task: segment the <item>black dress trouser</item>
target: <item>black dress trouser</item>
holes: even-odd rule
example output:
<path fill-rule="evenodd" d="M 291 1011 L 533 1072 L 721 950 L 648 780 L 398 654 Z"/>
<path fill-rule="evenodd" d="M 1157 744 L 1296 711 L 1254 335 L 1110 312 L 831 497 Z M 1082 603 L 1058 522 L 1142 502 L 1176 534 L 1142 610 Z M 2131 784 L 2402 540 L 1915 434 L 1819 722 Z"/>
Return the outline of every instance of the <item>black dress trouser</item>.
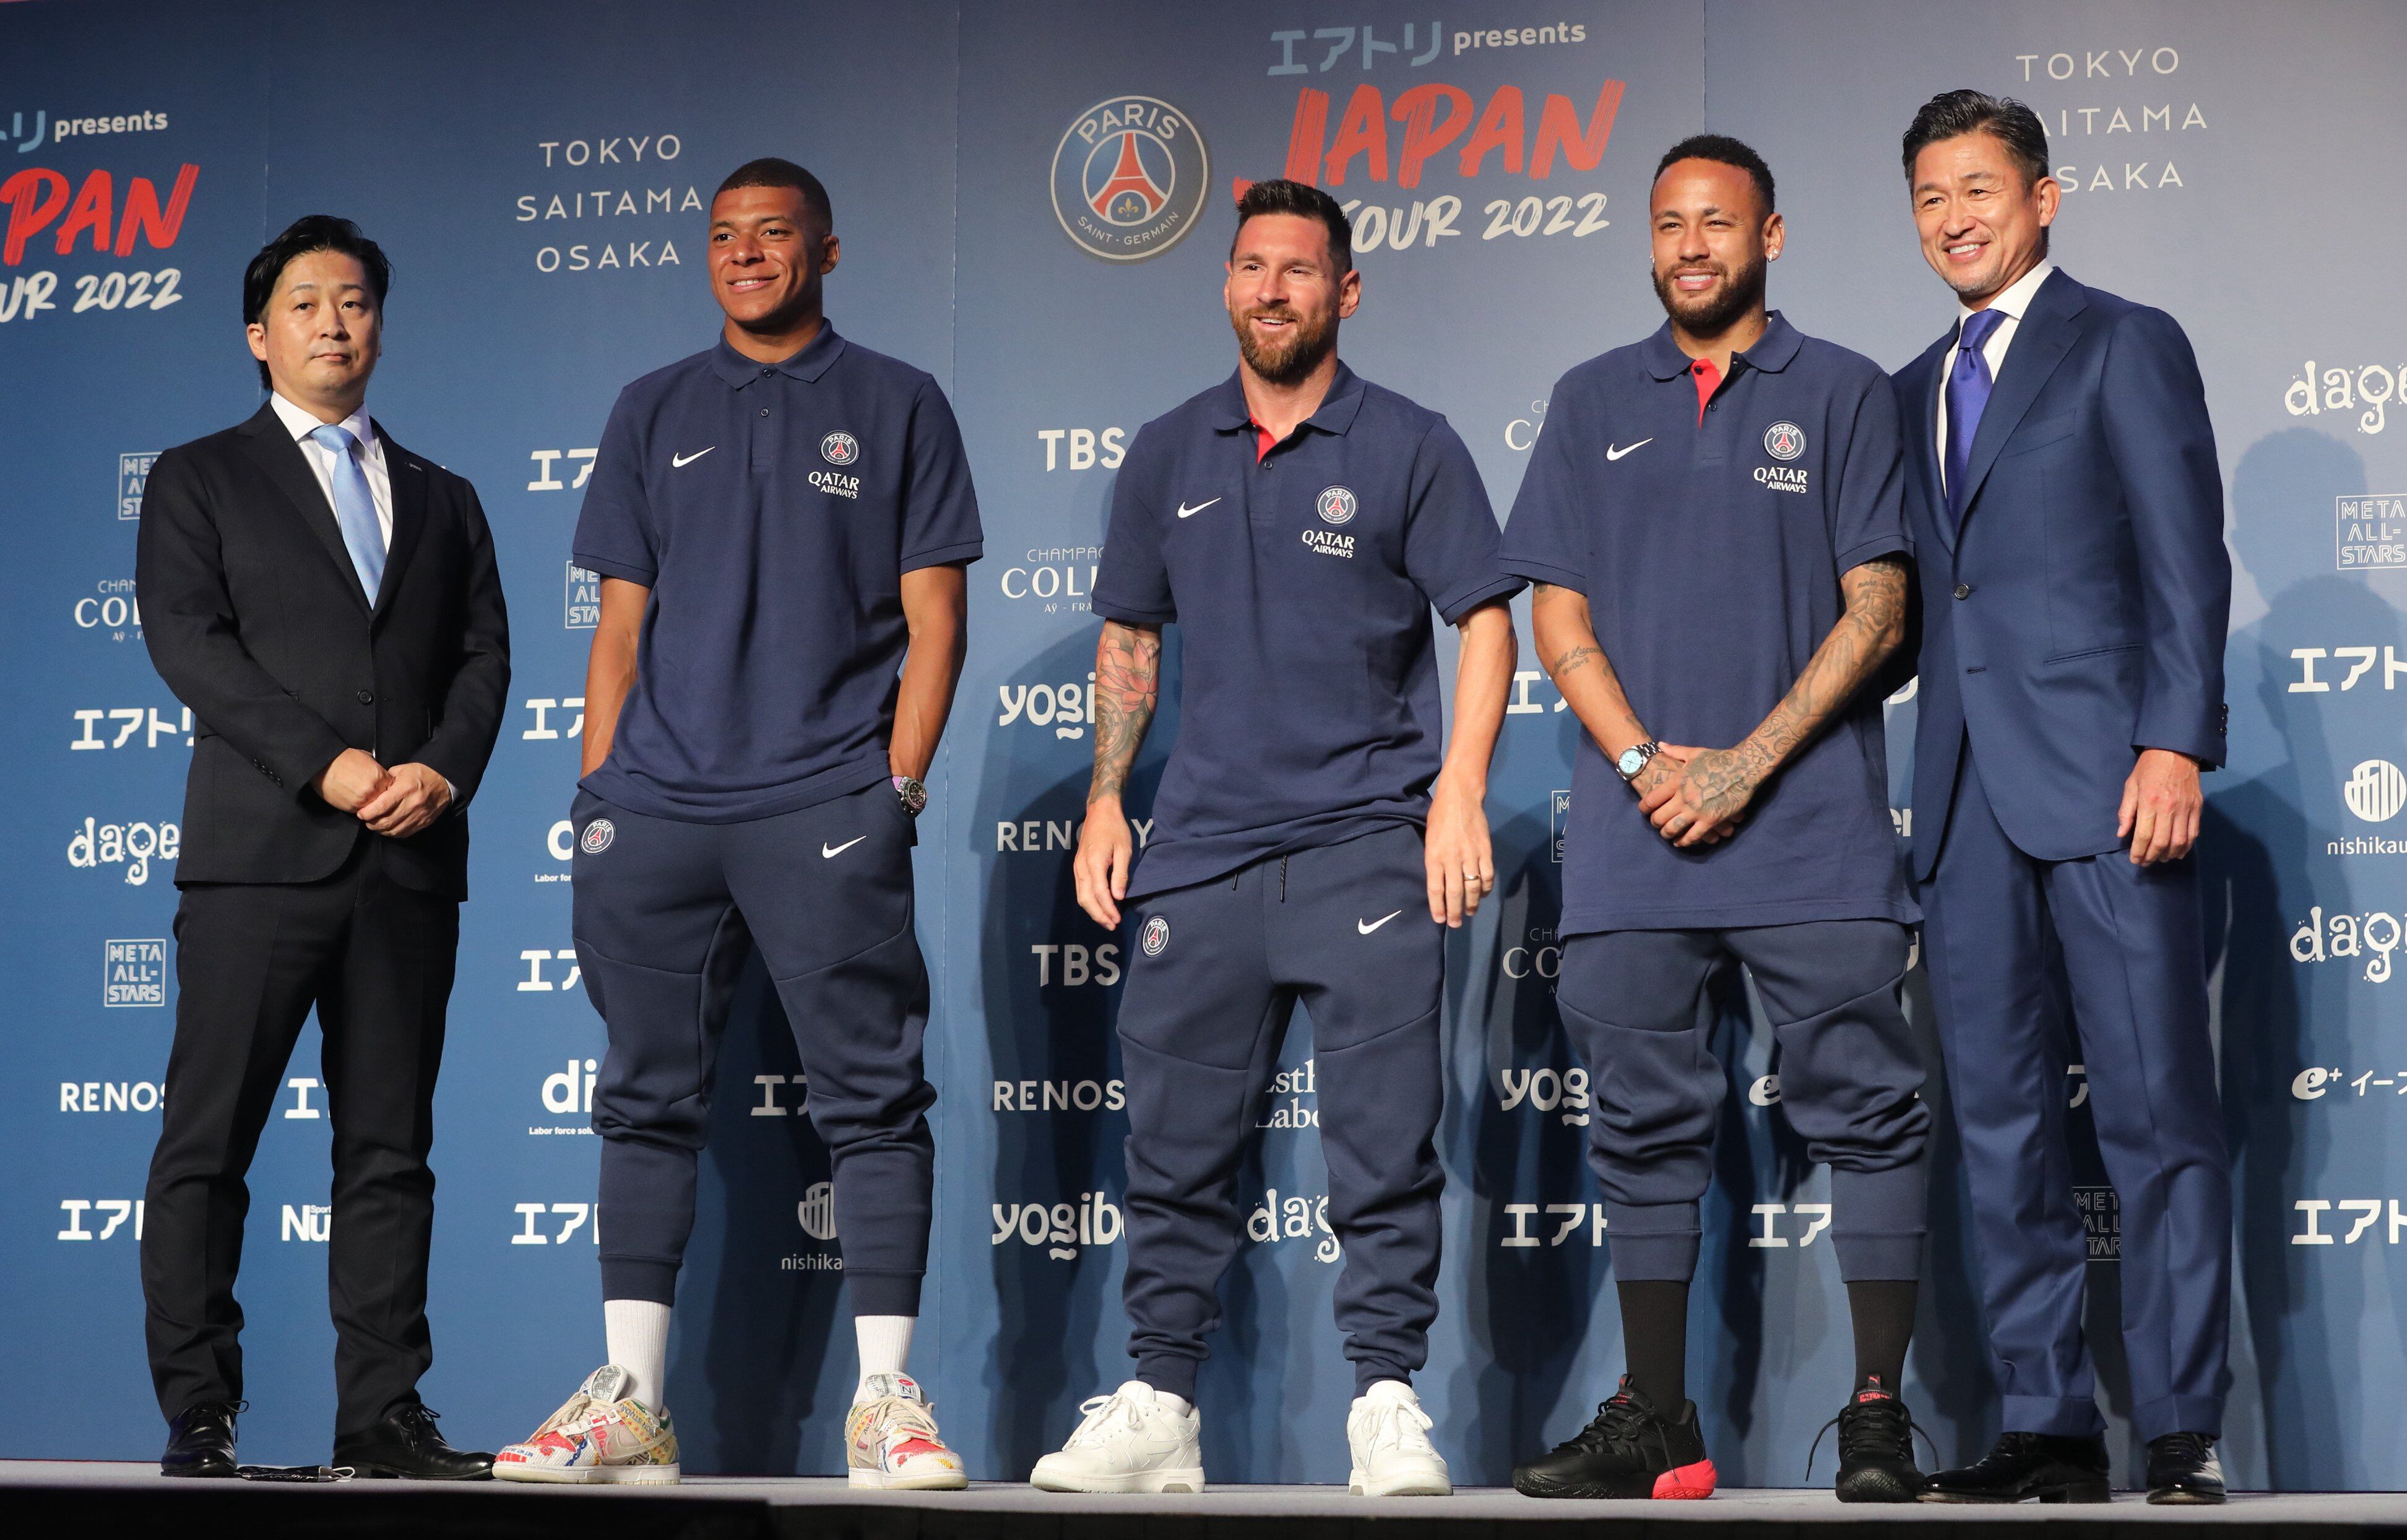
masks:
<path fill-rule="evenodd" d="M 321 1071 L 334 1142 L 328 1286 L 336 1345 L 337 1436 L 365 1430 L 416 1399 L 415 1386 L 433 1358 L 425 1305 L 434 1179 L 428 1166 L 434 1094 L 457 953 L 459 903 L 400 886 L 386 876 L 379 837 L 369 835 L 333 877 L 302 884 L 196 884 L 183 890 L 175 926 L 179 999 L 158 1144 L 149 1175 L 141 1258 L 149 1357 L 161 1410 L 170 1418 L 201 1402 L 242 1399 L 241 1312 L 234 1294 L 250 1195 L 245 1178 L 303 1023 L 316 1005 L 323 1036 Z"/>

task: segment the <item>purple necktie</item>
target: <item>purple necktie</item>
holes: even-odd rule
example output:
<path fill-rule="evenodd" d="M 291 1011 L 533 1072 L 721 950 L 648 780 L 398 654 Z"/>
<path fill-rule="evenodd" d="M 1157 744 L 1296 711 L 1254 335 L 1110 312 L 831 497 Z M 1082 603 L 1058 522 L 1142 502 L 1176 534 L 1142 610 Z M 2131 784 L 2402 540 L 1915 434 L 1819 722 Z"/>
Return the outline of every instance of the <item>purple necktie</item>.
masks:
<path fill-rule="evenodd" d="M 1965 319 L 1959 329 L 1958 353 L 1946 385 L 1947 438 L 1946 497 L 1952 528 L 1960 528 L 1969 490 L 1969 454 L 1994 382 L 1982 348 L 2005 317 L 1995 308 L 1985 308 Z"/>

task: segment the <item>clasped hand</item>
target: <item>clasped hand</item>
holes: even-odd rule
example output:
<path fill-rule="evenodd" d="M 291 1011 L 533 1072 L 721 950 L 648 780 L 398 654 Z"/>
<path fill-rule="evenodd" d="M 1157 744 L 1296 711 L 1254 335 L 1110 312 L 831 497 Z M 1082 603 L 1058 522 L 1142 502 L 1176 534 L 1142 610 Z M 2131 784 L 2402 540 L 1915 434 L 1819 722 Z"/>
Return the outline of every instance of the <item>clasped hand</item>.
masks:
<path fill-rule="evenodd" d="M 1631 784 L 1640 796 L 1640 811 L 1674 848 L 1689 848 L 1716 844 L 1730 837 L 1743 819 L 1759 781 L 1757 773 L 1740 751 L 1664 744 Z"/>
<path fill-rule="evenodd" d="M 452 797 L 446 778 L 425 764 L 411 762 L 387 769 L 364 750 L 347 749 L 320 773 L 313 790 L 331 806 L 353 814 L 374 833 L 394 838 L 407 837 L 423 830 L 446 810 Z"/>

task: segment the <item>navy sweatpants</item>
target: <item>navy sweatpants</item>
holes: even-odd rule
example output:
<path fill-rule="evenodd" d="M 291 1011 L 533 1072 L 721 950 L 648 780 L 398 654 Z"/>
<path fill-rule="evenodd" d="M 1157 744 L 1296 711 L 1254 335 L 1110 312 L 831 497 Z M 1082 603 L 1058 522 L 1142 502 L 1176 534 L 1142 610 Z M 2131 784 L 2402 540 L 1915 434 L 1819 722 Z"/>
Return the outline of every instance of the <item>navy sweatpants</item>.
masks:
<path fill-rule="evenodd" d="M 602 1136 L 600 1257 L 605 1298 L 670 1302 L 693 1219 L 697 1157 L 705 1138 L 717 1053 L 739 970 L 757 946 L 786 1011 L 807 1078 L 806 1110 L 829 1148 L 849 1304 L 855 1314 L 916 1315 L 928 1248 L 934 1149 L 925 1116 L 935 1096 L 921 1070 L 930 987 L 914 930 L 911 819 L 886 782 L 790 814 L 724 825 L 651 819 L 580 791 L 575 803 L 574 940 L 586 986 L 605 1021 L 609 1045 L 592 1101 L 594 1131 Z"/>
<path fill-rule="evenodd" d="M 1439 1026 L 1445 929 L 1429 919 L 1422 836 L 1417 827 L 1400 825 L 1342 843 L 1260 860 L 1231 877 L 1135 900 L 1128 977 L 1118 1020 L 1131 1130 L 1126 1142 L 1128 1258 L 1124 1291 L 1138 1379 L 1191 1400 L 1206 1337 L 1220 1321 L 1217 1287 L 1240 1245 L 1234 1177 L 1297 1001 L 1313 1020 L 1320 1132 L 1329 1177 L 1328 1222 L 1345 1252 L 1334 1311 L 1360 1384 L 1408 1376 L 1426 1362 L 1426 1334 L 1435 1316 L 1443 1175 L 1432 1145 L 1442 1102 Z"/>
<path fill-rule="evenodd" d="M 1898 996 L 1911 950 L 1907 927 L 1886 920 L 1850 920 L 1714 931 L 1627 931 L 1574 935 L 1565 942 L 1558 995 L 1560 1018 L 1591 1075 L 1590 1162 L 1606 1198 L 1607 1235 L 1617 1276 L 1625 1280 L 1690 1280 L 1701 1250 L 1700 1200 L 1705 1191 L 1727 1083 L 1708 1040 L 1718 1013 L 1716 982 L 1741 962 L 1751 972 L 1780 1047 L 1780 1105 L 1814 1159 L 1832 1167 L 1832 1244 L 1844 1280 L 1917 1279 L 1928 1215 L 1924 1149 L 1930 1113 L 1916 1095 L 1926 1077 Z"/>
<path fill-rule="evenodd" d="M 1967 743 L 1933 877 L 1921 888 L 1938 1023 L 1962 1147 L 2005 1431 L 2083 1435 L 2103 1430 L 2083 1318 L 2088 1246 L 2075 1200 L 2066 1129 L 2066 1047 L 2041 990 L 2047 932 L 2059 943 L 2102 1162 L 2119 1201 L 2122 1315 L 2135 1430 L 2144 1441 L 2179 1431 L 2220 1434 L 2229 1319 L 2232 1198 L 2210 1033 L 2197 857 L 2140 868 L 2121 850 L 2072 861 L 2044 862 L 2021 852 L 1998 824 Z"/>

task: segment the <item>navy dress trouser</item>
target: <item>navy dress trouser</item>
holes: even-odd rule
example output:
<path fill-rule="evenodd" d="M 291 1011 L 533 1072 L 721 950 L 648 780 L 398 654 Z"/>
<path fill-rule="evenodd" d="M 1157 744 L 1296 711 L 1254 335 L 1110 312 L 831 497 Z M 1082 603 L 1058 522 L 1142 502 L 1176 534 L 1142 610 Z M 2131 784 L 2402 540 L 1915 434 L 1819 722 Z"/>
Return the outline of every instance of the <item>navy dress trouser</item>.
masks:
<path fill-rule="evenodd" d="M 2101 1155 L 2120 1207 L 2122 1314 L 2136 1431 L 2144 1440 L 2183 1431 L 2219 1435 L 2226 1380 L 2231 1243 L 2230 1184 L 2209 1032 L 2197 858 L 2140 868 L 2122 851 L 2056 863 L 2024 855 L 1999 826 L 1968 743 L 1933 876 L 1922 885 L 1926 947 L 1973 1214 L 1994 1367 L 2003 1394 L 2004 1430 L 2077 1435 L 2103 1431 L 2082 1321 L 2087 1248 L 2070 1170 L 2066 1049 L 2044 994 L 2045 939 L 2051 932 L 2060 947 Z"/>
<path fill-rule="evenodd" d="M 1427 1332 L 1436 1317 L 1442 1173 L 1433 1144 L 1443 1097 L 1439 1026 L 1445 930 L 1429 920 L 1422 837 L 1417 827 L 1400 825 L 1342 843 L 1264 859 L 1225 877 L 1134 900 L 1129 975 L 1118 1020 L 1131 1130 L 1125 1145 L 1128 1258 L 1123 1289 L 1138 1379 L 1191 1400 L 1206 1337 L 1220 1322 L 1217 1287 L 1240 1245 L 1234 1179 L 1298 1000 L 1313 1020 L 1320 1134 L 1329 1177 L 1328 1226 L 1344 1251 L 1333 1312 L 1360 1388 L 1381 1378 L 1406 1379 L 1426 1362 Z"/>
<path fill-rule="evenodd" d="M 1741 962 L 1750 971 L 1780 1047 L 1780 1106 L 1816 1161 L 1832 1167 L 1831 1244 L 1844 1280 L 1918 1279 L 1927 1224 L 1926 1140 L 1930 1113 L 1917 1096 L 1926 1076 L 1898 994 L 1911 952 L 1908 928 L 1889 920 L 1859 919 L 1717 930 L 1631 930 L 1576 934 L 1566 939 L 1557 995 L 1561 1020 L 1590 1073 L 1589 1162 L 1606 1198 L 1606 1232 L 1616 1276 L 1624 1280 L 1691 1280 L 1701 1249 L 1700 1201 L 1711 1179 L 1712 1148 L 1729 1088 L 1709 1039 L 1720 1017 L 1719 982 Z"/>
<path fill-rule="evenodd" d="M 585 984 L 605 1021 L 609 1044 L 593 1096 L 593 1128 L 602 1136 L 599 1248 L 605 1298 L 670 1302 L 693 1219 L 698 1153 L 705 1141 L 718 1049 L 741 967 L 757 946 L 785 1010 L 807 1079 L 806 1110 L 830 1152 L 848 1301 L 855 1315 L 917 1315 L 928 1248 L 934 1150 L 925 1114 L 935 1099 L 921 1069 L 930 986 L 914 930 L 911 820 L 886 781 L 790 814 L 722 825 L 652 819 L 580 791 L 575 805 L 574 940 Z M 607 843 L 592 833 L 606 819 Z"/>

